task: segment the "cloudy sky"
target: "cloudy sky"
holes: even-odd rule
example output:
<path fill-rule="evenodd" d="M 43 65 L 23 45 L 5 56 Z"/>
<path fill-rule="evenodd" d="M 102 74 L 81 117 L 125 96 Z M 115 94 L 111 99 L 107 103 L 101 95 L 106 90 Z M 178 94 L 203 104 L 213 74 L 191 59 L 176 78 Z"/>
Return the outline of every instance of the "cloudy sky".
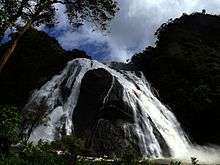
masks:
<path fill-rule="evenodd" d="M 67 23 L 67 19 L 64 13 L 62 12 L 66 9 L 58 5 L 59 11 L 58 16 L 59 23 L 57 27 L 49 32 L 51 36 L 55 36 L 64 48 L 70 50 L 70 49 L 79 48 L 84 50 L 95 59 L 103 61 L 115 60 L 118 61 L 124 61 L 129 58 L 134 54 L 143 50 L 147 46 L 154 45 L 156 39 L 154 35 L 155 31 L 159 28 L 162 23 L 167 22 L 171 18 L 175 18 L 180 17 L 184 12 L 189 14 L 196 11 L 202 11 L 202 9 L 206 9 L 207 13 L 220 14 L 220 0 L 118 0 L 119 4 L 120 10 L 116 17 L 110 22 L 110 34 L 104 34 L 98 31 L 94 31 L 92 27 L 88 24 L 80 28 L 76 31 L 70 31 Z"/>

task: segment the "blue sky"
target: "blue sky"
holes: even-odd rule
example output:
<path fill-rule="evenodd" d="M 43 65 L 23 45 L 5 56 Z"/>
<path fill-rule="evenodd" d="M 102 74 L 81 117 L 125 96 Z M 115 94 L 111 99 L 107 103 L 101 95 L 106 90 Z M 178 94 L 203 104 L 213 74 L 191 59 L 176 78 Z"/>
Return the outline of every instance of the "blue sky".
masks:
<path fill-rule="evenodd" d="M 54 30 L 53 36 L 55 36 L 64 48 L 67 49 L 79 48 L 84 50 L 95 59 L 103 61 L 108 61 L 112 60 L 119 61 L 124 61 L 129 58 L 134 54 L 141 51 L 146 47 L 150 45 L 154 45 L 156 39 L 154 35 L 155 31 L 159 28 L 162 23 L 167 22 L 171 18 L 176 18 L 181 16 L 183 12 L 189 14 L 198 11 L 202 11 L 202 9 L 206 9 L 208 13 L 216 14 L 220 14 L 220 0 L 118 0 L 119 4 L 120 10 L 116 17 L 110 22 L 110 34 L 105 34 L 97 30 L 95 32 L 91 24 L 86 23 L 85 27 L 82 27 L 76 31 L 68 31 L 67 17 L 63 13 L 66 9 L 58 5 L 59 12 L 57 16 L 60 23 L 58 25 Z"/>
<path fill-rule="evenodd" d="M 167 22 L 171 18 L 175 18 L 179 17 L 184 13 L 190 13 L 198 11 L 202 11 L 202 9 L 206 9 L 207 13 L 220 14 L 220 0 L 118 0 L 120 10 L 115 18 L 109 23 L 110 29 L 110 33 L 107 34 L 98 30 L 94 31 L 94 27 L 88 23 L 78 29 L 73 31 L 68 23 L 67 17 L 64 13 L 66 9 L 62 6 L 55 6 L 58 10 L 57 17 L 58 22 L 59 22 L 57 26 L 49 32 L 50 35 L 56 37 L 62 47 L 68 50 L 75 49 L 75 48 L 82 49 L 95 59 L 102 61 L 124 61 L 128 59 L 133 55 L 138 52 L 142 51 L 145 47 L 154 45 L 156 39 L 154 35 L 155 31 L 159 28 L 161 24 Z"/>
<path fill-rule="evenodd" d="M 97 36 L 94 36 L 94 38 L 92 41 L 90 34 L 90 32 L 84 30 L 85 27 L 80 27 L 84 29 L 79 29 L 76 31 L 72 31 L 71 32 L 70 27 L 63 27 L 57 28 L 59 27 L 57 27 L 48 31 L 49 30 L 43 29 L 51 36 L 57 38 L 60 43 L 64 49 L 69 50 L 76 48 L 82 50 L 86 51 L 87 53 L 95 59 L 101 61 L 107 61 L 111 59 L 107 59 L 109 54 L 112 52 L 110 52 L 111 50 L 110 49 L 107 41 L 102 39 L 102 40 L 97 38 Z M 98 32 L 92 32 L 91 30 L 91 33 L 95 34 Z M 105 36 L 100 35 L 103 37 Z"/>

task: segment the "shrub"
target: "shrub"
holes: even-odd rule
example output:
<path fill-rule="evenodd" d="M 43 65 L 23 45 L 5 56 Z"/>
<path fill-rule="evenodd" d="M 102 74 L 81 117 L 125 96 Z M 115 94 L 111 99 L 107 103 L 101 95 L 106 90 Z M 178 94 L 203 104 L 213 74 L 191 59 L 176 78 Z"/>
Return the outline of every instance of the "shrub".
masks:
<path fill-rule="evenodd" d="M 5 106 L 1 105 L 0 106 L 0 144 L 0 153 L 7 153 L 9 150 L 10 145 L 18 142 L 19 138 L 18 133 L 19 135 L 20 122 L 21 118 L 19 113 L 15 110 L 17 110 L 15 107 L 6 105 Z"/>

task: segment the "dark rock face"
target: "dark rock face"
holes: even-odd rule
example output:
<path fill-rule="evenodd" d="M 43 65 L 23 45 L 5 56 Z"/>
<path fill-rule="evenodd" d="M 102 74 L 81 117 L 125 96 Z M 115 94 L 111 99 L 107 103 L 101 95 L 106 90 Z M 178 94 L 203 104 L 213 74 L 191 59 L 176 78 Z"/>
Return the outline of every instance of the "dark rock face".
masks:
<path fill-rule="evenodd" d="M 74 131 L 76 135 L 87 140 L 87 145 L 92 151 L 94 155 L 105 155 L 114 156 L 111 154 L 116 154 L 126 148 L 129 144 L 125 131 L 123 127 L 123 123 L 134 123 L 133 115 L 133 111 L 122 99 L 123 93 L 123 88 L 107 70 L 100 68 L 102 69 L 97 69 L 88 71 L 83 78 L 82 81 L 78 102 L 73 114 Z"/>
<path fill-rule="evenodd" d="M 93 131 L 94 131 L 90 138 L 89 137 L 87 146 L 88 145 L 91 151 L 94 155 L 102 156 L 106 155 L 112 157 L 121 155 L 125 152 L 126 148 L 129 144 L 129 142 L 127 138 L 124 130 L 122 126 L 123 123 L 119 122 L 113 122 L 110 120 L 99 118 L 95 126 Z"/>
<path fill-rule="evenodd" d="M 142 53 L 136 55 L 132 58 L 132 62 L 137 68 L 139 70 L 143 71 L 147 79 L 158 92 L 162 101 L 170 106 L 185 129 L 187 133 L 189 133 L 193 140 L 201 144 L 208 143 L 215 143 L 220 144 L 220 133 L 219 129 L 220 117 L 220 113 L 219 109 L 220 105 L 220 85 L 219 87 L 220 81 L 219 77 L 220 73 L 220 17 L 206 14 L 197 13 L 190 15 L 183 15 L 182 17 L 163 25 L 157 32 L 158 39 L 156 48 L 149 47 Z"/>
<path fill-rule="evenodd" d="M 105 96 L 106 96 L 109 89 L 111 87 L 112 77 L 108 72 L 103 69 L 99 69 L 95 70 L 92 70 L 87 72 L 84 77 L 82 81 L 80 92 L 80 95 L 78 100 L 78 104 L 75 110 L 74 111 L 74 119 L 73 119 L 75 127 L 75 132 L 80 135 L 85 135 L 84 131 L 87 132 L 86 130 L 89 126 L 94 125 L 94 121 L 96 117 L 100 112 L 103 105 L 103 100 Z"/>
<path fill-rule="evenodd" d="M 34 89 L 39 88 L 56 74 L 58 74 L 64 67 L 68 61 L 79 57 L 84 58 L 88 58 L 85 52 L 77 50 L 69 51 L 65 51 L 54 38 L 48 36 L 46 33 L 37 31 L 31 28 L 21 39 L 16 48 L 12 56 L 9 60 L 0 76 L 0 104 L 7 104 L 16 106 L 21 107 L 26 103 L 28 98 Z M 8 43 L 1 46 L 0 49 L 0 58 L 4 51 L 7 47 Z"/>

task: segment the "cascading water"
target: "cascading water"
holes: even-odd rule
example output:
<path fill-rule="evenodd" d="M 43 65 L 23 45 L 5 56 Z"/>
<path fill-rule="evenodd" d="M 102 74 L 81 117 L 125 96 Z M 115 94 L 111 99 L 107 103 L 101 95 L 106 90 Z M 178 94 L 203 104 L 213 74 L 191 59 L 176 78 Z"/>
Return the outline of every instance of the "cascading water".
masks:
<path fill-rule="evenodd" d="M 100 68 L 102 68 L 109 72 L 113 78 L 111 84 L 111 85 L 103 99 L 103 106 L 108 101 L 115 82 L 118 81 L 122 88 L 122 99 L 133 111 L 134 124 L 125 124 L 123 125 L 128 137 L 132 137 L 134 134 L 138 139 L 138 145 L 143 155 L 154 158 L 162 158 L 164 154 L 165 150 L 169 150 L 171 158 L 183 159 L 194 155 L 187 155 L 192 153 L 192 146 L 187 137 L 182 130 L 178 122 L 172 112 L 167 109 L 154 95 L 151 91 L 150 86 L 143 76 L 138 76 L 130 71 L 117 71 L 103 64 L 96 61 L 85 59 L 77 59 L 68 63 L 67 67 L 63 70 L 61 74 L 55 76 L 38 90 L 35 91 L 23 110 L 28 113 L 33 112 L 36 114 L 37 109 L 43 104 L 46 108 L 41 116 L 42 120 L 35 125 L 33 125 L 26 123 L 26 130 L 30 132 L 29 141 L 37 142 L 41 139 L 47 141 L 51 141 L 62 136 L 61 131 L 59 130 L 65 129 L 66 134 L 71 134 L 74 130 L 73 119 L 74 111 L 77 104 L 82 80 L 84 76 L 88 71 Z M 62 96 L 65 94 L 66 97 Z"/>

